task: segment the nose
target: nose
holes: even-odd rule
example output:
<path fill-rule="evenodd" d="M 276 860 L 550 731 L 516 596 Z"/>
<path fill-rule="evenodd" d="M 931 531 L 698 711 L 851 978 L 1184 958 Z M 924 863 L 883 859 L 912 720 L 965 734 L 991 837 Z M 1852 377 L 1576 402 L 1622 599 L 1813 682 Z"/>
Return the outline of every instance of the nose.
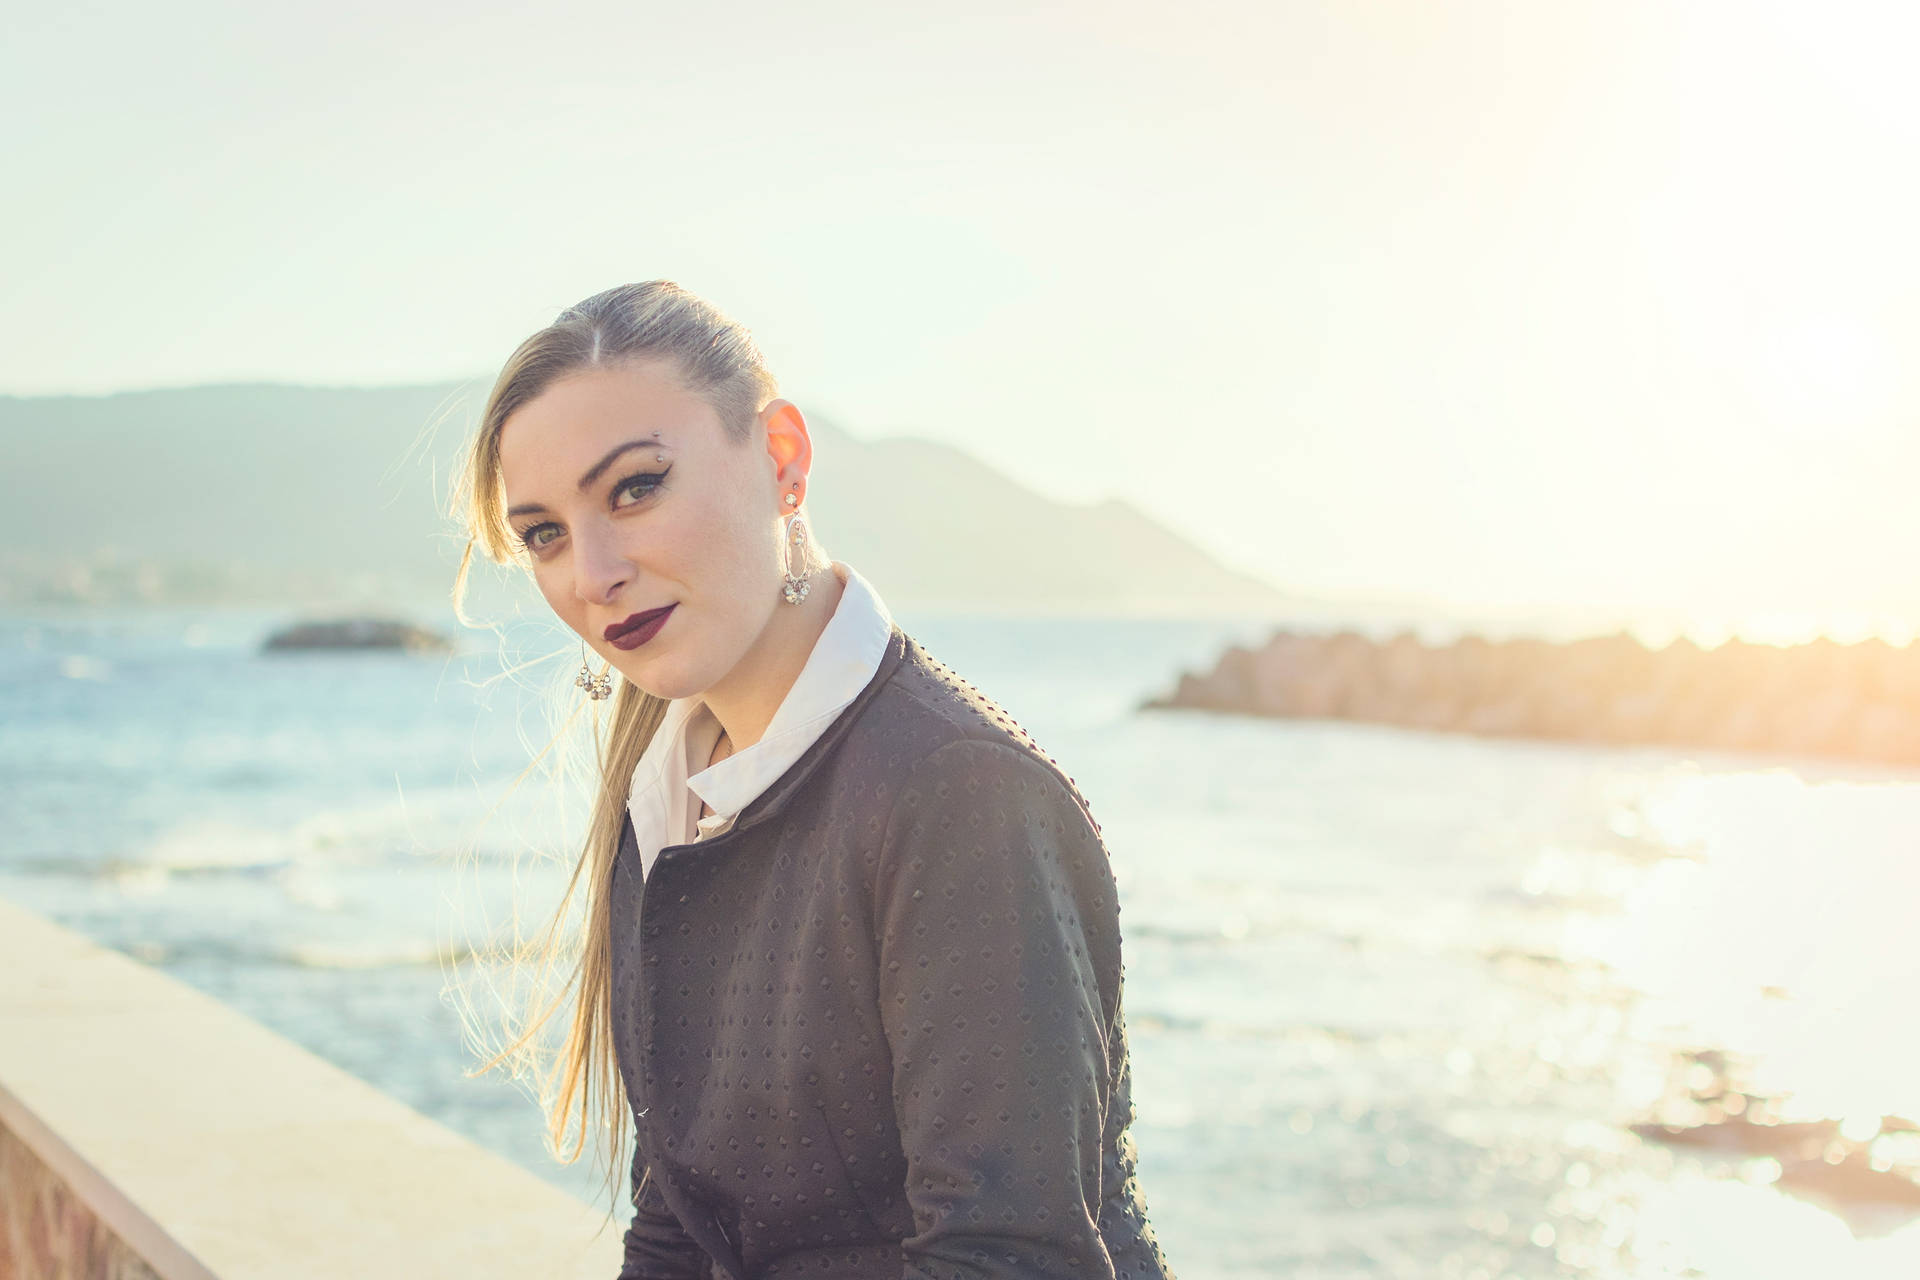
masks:
<path fill-rule="evenodd" d="M 588 604 L 603 605 L 613 601 L 633 577 L 634 566 L 605 529 L 591 526 L 576 531 L 573 562 L 576 595 Z"/>

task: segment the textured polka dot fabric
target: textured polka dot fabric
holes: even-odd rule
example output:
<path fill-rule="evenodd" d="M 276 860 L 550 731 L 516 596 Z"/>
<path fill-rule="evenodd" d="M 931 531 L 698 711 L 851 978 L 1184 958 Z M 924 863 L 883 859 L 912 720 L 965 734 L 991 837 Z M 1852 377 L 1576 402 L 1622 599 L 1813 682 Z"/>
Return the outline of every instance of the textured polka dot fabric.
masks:
<path fill-rule="evenodd" d="M 1136 1176 L 1116 888 L 1101 834 L 1074 782 L 1009 716 L 895 627 L 876 676 L 804 756 L 720 833 L 662 850 L 643 881 L 631 828 L 614 866 L 611 891 L 614 1039 L 636 1126 L 632 1218 L 621 1277 L 766 1277 L 1168 1277 Z"/>

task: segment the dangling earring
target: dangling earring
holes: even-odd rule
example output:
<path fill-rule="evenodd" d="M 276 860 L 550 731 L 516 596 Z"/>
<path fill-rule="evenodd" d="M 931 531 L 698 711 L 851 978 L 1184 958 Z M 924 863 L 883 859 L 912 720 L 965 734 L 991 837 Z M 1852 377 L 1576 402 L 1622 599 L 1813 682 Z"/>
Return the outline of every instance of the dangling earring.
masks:
<path fill-rule="evenodd" d="M 582 666 L 574 681 L 576 686 L 586 692 L 589 698 L 596 701 L 605 699 L 611 695 L 612 689 L 610 678 L 604 673 L 597 676 L 590 671 L 586 661 L 586 651 L 583 639 L 582 644 Z"/>
<path fill-rule="evenodd" d="M 807 528 L 804 516 L 796 510 L 789 518 L 787 536 L 783 545 L 783 598 L 788 603 L 797 605 L 806 599 L 810 589 L 807 579 L 811 570 L 804 570 L 807 560 L 806 544 Z M 794 548 L 799 548 L 803 572 L 795 576 L 791 566 L 791 553 Z M 793 495 L 788 495 L 790 502 Z"/>

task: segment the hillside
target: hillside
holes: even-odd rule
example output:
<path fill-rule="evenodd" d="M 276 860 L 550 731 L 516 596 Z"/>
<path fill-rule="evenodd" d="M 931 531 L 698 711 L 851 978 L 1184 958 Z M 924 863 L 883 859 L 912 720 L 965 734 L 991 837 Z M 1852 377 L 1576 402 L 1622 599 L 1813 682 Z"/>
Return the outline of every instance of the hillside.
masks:
<path fill-rule="evenodd" d="M 445 592 L 460 551 L 458 535 L 443 510 L 450 475 L 487 388 L 477 381 L 387 388 L 339 388 L 238 384 L 85 396 L 0 398 L 0 495 L 18 519 L 0 555 L 0 605 L 52 601 L 127 603 L 384 601 L 414 603 Z M 1121 501 L 1078 506 L 1051 501 L 948 445 L 913 438 L 861 439 L 818 414 L 809 414 L 816 455 L 810 509 L 820 541 L 901 605 L 993 611 L 1259 615 L 1285 607 L 1287 596 L 1226 566 Z M 520 592 L 511 579 L 495 574 L 492 589 Z"/>

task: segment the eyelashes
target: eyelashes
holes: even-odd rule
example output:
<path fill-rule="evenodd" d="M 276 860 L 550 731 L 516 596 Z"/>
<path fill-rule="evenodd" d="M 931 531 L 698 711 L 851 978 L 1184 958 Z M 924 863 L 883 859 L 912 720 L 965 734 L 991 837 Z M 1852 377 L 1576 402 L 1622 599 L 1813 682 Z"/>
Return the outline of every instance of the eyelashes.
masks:
<path fill-rule="evenodd" d="M 615 485 L 612 491 L 615 496 L 632 489 L 637 490 L 643 497 L 660 488 L 670 467 L 659 472 L 639 472 L 624 478 Z"/>
<path fill-rule="evenodd" d="M 611 487 L 610 496 L 614 508 L 632 506 L 649 497 L 664 485 L 666 475 L 672 470 L 670 466 L 658 472 L 638 472 L 622 478 Z M 536 554 L 554 542 L 560 535 L 561 527 L 552 521 L 543 521 L 527 527 L 518 533 L 518 539 L 528 551 Z M 617 500 L 629 493 L 636 495 L 631 501 L 623 502 Z"/>

